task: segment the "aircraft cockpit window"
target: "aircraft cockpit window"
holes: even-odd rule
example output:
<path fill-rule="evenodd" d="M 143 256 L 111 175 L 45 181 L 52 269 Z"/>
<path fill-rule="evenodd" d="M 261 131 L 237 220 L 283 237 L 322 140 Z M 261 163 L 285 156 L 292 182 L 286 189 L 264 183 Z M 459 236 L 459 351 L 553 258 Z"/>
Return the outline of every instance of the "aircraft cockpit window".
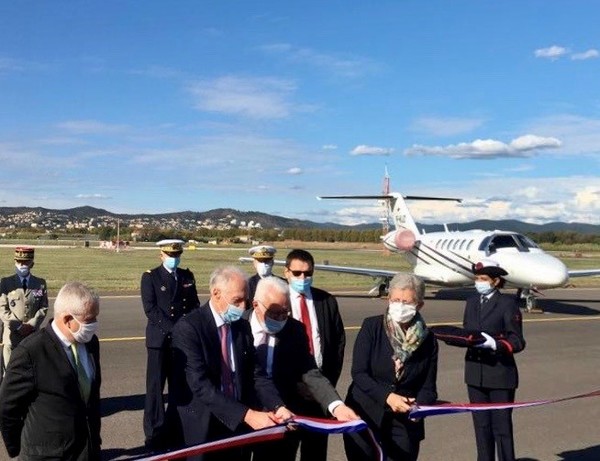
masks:
<path fill-rule="evenodd" d="M 528 248 L 539 248 L 537 244 L 527 237 L 523 235 L 519 234 L 514 235 L 519 241 L 523 247 Z"/>

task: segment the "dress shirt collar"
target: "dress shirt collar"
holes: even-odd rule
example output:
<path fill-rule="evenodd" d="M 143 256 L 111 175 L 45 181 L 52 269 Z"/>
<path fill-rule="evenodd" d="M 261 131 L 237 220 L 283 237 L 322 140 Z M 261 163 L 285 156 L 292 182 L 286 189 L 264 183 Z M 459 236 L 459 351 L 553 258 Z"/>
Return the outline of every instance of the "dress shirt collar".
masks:
<path fill-rule="evenodd" d="M 56 323 L 57 322 L 52 321 L 50 324 L 54 332 L 60 341 L 65 349 L 70 349 L 72 343 L 66 337 L 58 327 Z"/>
<path fill-rule="evenodd" d="M 209 305 L 210 309 L 215 321 L 216 325 L 218 329 L 225 323 L 223 319 L 219 313 L 217 312 L 213 306 L 211 301 L 209 301 Z"/>

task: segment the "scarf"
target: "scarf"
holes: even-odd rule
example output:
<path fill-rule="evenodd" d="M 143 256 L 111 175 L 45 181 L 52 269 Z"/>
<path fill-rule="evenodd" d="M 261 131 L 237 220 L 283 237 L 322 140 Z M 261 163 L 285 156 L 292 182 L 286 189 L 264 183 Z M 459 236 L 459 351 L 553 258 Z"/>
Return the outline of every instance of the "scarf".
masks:
<path fill-rule="evenodd" d="M 397 383 L 401 379 L 404 369 L 404 364 L 410 358 L 412 354 L 422 343 L 429 332 L 422 317 L 418 311 L 410 322 L 405 332 L 399 323 L 393 321 L 388 314 L 384 315 L 384 327 L 393 350 L 392 359 L 395 365 L 395 374 Z"/>

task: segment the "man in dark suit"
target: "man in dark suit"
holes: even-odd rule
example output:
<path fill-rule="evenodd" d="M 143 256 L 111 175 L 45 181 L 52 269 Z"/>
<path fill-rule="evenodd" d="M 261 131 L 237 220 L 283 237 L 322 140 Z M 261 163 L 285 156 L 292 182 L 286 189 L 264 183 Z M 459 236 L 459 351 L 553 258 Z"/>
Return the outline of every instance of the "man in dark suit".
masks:
<path fill-rule="evenodd" d="M 294 249 L 286 256 L 286 267 L 284 273 L 290 287 L 290 302 L 292 317 L 300 321 L 304 324 L 310 352 L 313 356 L 319 369 L 332 385 L 336 386 L 341 373 L 343 363 L 345 344 L 345 333 L 337 302 L 334 296 L 323 290 L 312 287 L 312 278 L 314 270 L 314 259 L 310 253 L 301 249 Z M 311 432 L 304 432 L 301 436 L 301 461 L 325 461 L 327 453 L 327 435 Z M 327 417 L 326 413 L 316 403 L 310 408 L 306 407 L 307 416 Z"/>
<path fill-rule="evenodd" d="M 478 294 L 467 299 L 462 326 L 466 329 L 479 331 L 487 339 L 484 343 L 467 349 L 465 359 L 465 377 L 470 403 L 484 403 L 513 402 L 518 384 L 518 371 L 513 355 L 525 349 L 525 341 L 522 330 L 522 317 L 514 297 L 499 292 L 507 272 L 492 260 L 484 260 L 474 265 L 475 284 Z M 495 446 L 501 461 L 515 461 L 515 456 L 511 410 L 493 410 L 495 411 L 473 412 L 473 418 L 478 455 L 477 461 L 495 461 Z"/>
<path fill-rule="evenodd" d="M 14 254 L 15 268 L 16 274 L 0 279 L 0 313 L 4 327 L 4 331 L 2 336 L 4 368 L 8 365 L 13 350 L 24 338 L 39 330 L 47 314 L 48 306 L 47 286 L 45 280 L 30 274 L 34 264 L 34 247 L 17 247 Z"/>
<path fill-rule="evenodd" d="M 287 408 L 296 414 L 304 415 L 318 404 L 325 413 L 341 421 L 346 421 L 359 419 L 352 409 L 345 405 L 333 386 L 322 374 L 317 367 L 313 356 L 309 351 L 307 335 L 303 324 L 289 316 L 289 288 L 286 282 L 276 277 L 265 277 L 258 284 L 253 302 L 253 309 L 243 315 L 249 319 L 259 365 L 266 375 L 272 378 Z M 298 436 L 303 431 L 293 431 L 286 434 L 285 440 L 263 444 L 255 449 L 253 461 L 267 461 L 273 458 L 273 453 L 277 453 L 278 461 L 295 461 L 299 440 Z"/>
<path fill-rule="evenodd" d="M 257 369 L 255 354 L 249 323 L 241 318 L 245 308 L 247 296 L 247 278 L 244 272 L 232 265 L 215 269 L 210 279 L 210 301 L 178 322 L 173 330 L 174 370 L 172 390 L 169 394 L 169 413 L 176 411 L 183 442 L 187 446 L 213 441 L 249 431 L 272 426 L 292 417 L 292 413 L 287 410 L 272 381 Z M 250 452 L 246 449 L 236 448 L 187 459 L 202 460 L 243 460 L 248 458 Z M 267 408 L 272 411 L 257 411 L 252 408 Z"/>
<path fill-rule="evenodd" d="M 20 461 L 47 460 L 81 461 L 100 461 L 100 392 L 101 376 L 98 339 L 95 334 L 98 325 L 99 297 L 80 282 L 69 282 L 60 289 L 54 304 L 54 319 L 48 326 L 27 338 L 14 350 L 0 389 L 0 428 L 9 457 L 19 456 Z"/>
<path fill-rule="evenodd" d="M 183 241 L 175 239 L 159 240 L 161 265 L 144 273 L 141 279 L 141 296 L 144 310 L 148 319 L 146 331 L 147 365 L 145 406 L 143 423 L 146 447 L 153 449 L 163 449 L 168 447 L 171 435 L 167 433 L 163 395 L 165 384 L 168 380 L 170 390 L 172 353 L 171 344 L 171 332 L 176 322 L 199 306 L 196 284 L 193 273 L 188 269 L 178 268 L 183 250 Z"/>

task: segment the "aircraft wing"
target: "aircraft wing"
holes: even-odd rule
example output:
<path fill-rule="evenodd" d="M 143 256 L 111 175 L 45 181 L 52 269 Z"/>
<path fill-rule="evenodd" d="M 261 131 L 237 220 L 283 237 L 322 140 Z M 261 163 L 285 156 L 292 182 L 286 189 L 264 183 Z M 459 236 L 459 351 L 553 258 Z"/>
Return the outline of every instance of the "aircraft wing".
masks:
<path fill-rule="evenodd" d="M 315 264 L 314 268 L 317 270 L 359 275 L 383 278 L 391 278 L 398 273 L 398 271 L 384 270 L 369 268 L 364 268 L 341 266 L 322 264 Z M 247 257 L 240 257 L 239 261 L 243 263 L 253 262 L 253 258 Z M 285 260 L 274 260 L 274 265 L 281 266 L 285 266 Z"/>
<path fill-rule="evenodd" d="M 584 270 L 576 270 L 568 271 L 569 278 L 581 277 L 592 276 L 600 276 L 600 269 L 588 269 Z"/>

